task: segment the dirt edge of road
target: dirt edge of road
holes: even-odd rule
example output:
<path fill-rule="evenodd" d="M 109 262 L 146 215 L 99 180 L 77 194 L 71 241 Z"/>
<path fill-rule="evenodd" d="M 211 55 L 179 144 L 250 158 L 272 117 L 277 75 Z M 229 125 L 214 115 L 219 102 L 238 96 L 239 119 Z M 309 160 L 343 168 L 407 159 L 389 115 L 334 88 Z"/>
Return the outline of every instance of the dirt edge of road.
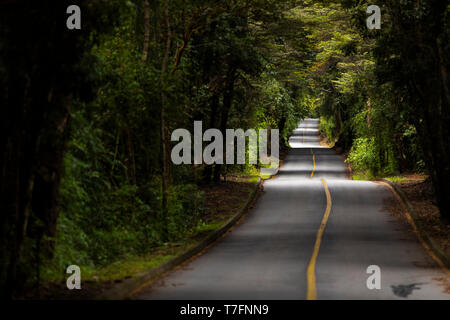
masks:
<path fill-rule="evenodd" d="M 413 205 L 400 187 L 395 183 L 386 179 L 380 179 L 379 182 L 387 186 L 393 193 L 401 205 L 406 219 L 409 223 L 419 239 L 419 240 L 431 256 L 434 259 L 447 275 L 450 275 L 450 258 L 447 252 L 441 247 L 440 242 L 433 238 L 428 229 L 423 223 L 423 218 L 415 209 Z"/>

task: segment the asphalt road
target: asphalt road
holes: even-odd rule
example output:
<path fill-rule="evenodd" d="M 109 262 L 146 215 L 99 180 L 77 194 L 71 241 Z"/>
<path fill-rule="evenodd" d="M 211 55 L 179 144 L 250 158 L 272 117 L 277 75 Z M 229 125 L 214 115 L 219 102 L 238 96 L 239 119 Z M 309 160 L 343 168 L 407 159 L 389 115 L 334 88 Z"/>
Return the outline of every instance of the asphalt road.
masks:
<path fill-rule="evenodd" d="M 447 276 L 431 258 L 417 239 L 407 228 L 387 211 L 385 200 L 393 196 L 390 190 L 383 186 L 372 182 L 350 181 L 344 159 L 332 150 L 318 145 L 318 120 L 306 119 L 294 132 L 290 140 L 291 150 L 277 176 L 264 184 L 264 192 L 245 220 L 231 232 L 197 258 L 135 293 L 134 299 L 182 299 L 197 300 L 284 299 L 289 300 L 312 299 L 449 299 L 439 279 Z M 381 289 L 369 290 L 366 283 L 371 274 L 367 274 L 367 268 L 373 264 L 380 268 Z"/>

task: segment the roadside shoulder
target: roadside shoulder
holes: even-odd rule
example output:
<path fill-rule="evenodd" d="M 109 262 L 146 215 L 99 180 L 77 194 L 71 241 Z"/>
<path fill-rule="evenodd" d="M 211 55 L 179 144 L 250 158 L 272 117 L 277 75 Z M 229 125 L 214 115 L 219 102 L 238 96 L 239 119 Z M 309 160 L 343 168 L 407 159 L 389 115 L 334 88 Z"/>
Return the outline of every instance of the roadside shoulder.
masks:
<path fill-rule="evenodd" d="M 406 218 L 421 242 L 433 258 L 443 269 L 450 276 L 450 259 L 449 255 L 438 242 L 440 239 L 434 239 L 430 233 L 430 226 L 425 226 L 423 218 L 415 208 L 402 189 L 395 183 L 386 179 L 377 180 L 388 187 L 399 201 L 403 207 Z M 436 225 L 434 225 L 435 229 Z"/>

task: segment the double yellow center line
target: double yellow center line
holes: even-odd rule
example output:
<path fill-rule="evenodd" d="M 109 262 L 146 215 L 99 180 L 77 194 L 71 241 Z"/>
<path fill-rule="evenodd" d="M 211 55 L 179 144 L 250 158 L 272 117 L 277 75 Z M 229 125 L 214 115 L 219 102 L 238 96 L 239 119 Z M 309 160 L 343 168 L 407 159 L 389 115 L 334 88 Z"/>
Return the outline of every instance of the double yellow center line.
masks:
<path fill-rule="evenodd" d="M 316 166 L 315 155 L 313 152 L 312 147 L 310 150 L 313 157 L 313 168 L 310 178 L 311 179 L 313 178 L 315 170 L 316 170 Z"/>
<path fill-rule="evenodd" d="M 310 260 L 309 264 L 307 268 L 307 300 L 317 300 L 316 275 L 315 271 L 315 267 L 322 239 L 327 222 L 330 215 L 332 205 L 332 201 L 328 186 L 324 179 L 321 179 L 322 184 L 323 183 L 325 190 L 327 202 L 326 210 L 317 234 L 313 252 L 313 254 Z"/>
<path fill-rule="evenodd" d="M 332 202 L 331 195 L 326 182 L 324 179 L 320 179 L 323 185 L 325 190 L 327 203 L 325 212 L 323 218 L 316 236 L 313 253 L 307 268 L 307 300 L 317 300 L 317 296 L 316 277 L 315 268 L 317 259 L 325 228 L 331 212 Z M 312 148 L 310 150 L 313 160 L 313 169 L 310 176 L 312 180 L 316 169 L 316 162 L 315 155 Z M 304 131 L 303 132 L 303 143 L 305 142 Z"/>

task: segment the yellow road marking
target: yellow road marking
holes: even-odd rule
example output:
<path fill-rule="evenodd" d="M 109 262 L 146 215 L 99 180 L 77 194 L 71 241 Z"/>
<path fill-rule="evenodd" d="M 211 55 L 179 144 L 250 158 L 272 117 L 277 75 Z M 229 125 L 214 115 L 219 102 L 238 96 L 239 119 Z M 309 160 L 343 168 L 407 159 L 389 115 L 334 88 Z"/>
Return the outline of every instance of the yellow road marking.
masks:
<path fill-rule="evenodd" d="M 405 213 L 407 219 L 413 229 L 414 232 L 422 245 L 433 259 L 439 265 L 445 274 L 446 273 L 449 277 L 450 275 L 450 271 L 441 260 L 441 259 L 436 256 L 433 251 L 427 243 L 423 238 L 415 222 L 410 213 L 408 208 L 400 197 L 395 191 L 388 183 L 381 181 L 378 182 L 391 190 L 391 191 L 402 207 Z"/>
<path fill-rule="evenodd" d="M 311 179 L 313 178 L 315 169 L 316 169 L 316 165 L 315 156 L 312 149 L 310 149 L 311 153 L 313 156 L 313 168 L 310 178 Z"/>
<path fill-rule="evenodd" d="M 309 263 L 307 270 L 307 300 L 317 300 L 316 278 L 315 269 L 316 262 L 320 247 L 323 235 L 328 219 L 330 215 L 332 205 L 332 201 L 330 193 L 327 184 L 325 180 L 321 179 L 325 189 L 326 194 L 327 204 L 326 210 L 317 234 L 313 254 Z"/>

